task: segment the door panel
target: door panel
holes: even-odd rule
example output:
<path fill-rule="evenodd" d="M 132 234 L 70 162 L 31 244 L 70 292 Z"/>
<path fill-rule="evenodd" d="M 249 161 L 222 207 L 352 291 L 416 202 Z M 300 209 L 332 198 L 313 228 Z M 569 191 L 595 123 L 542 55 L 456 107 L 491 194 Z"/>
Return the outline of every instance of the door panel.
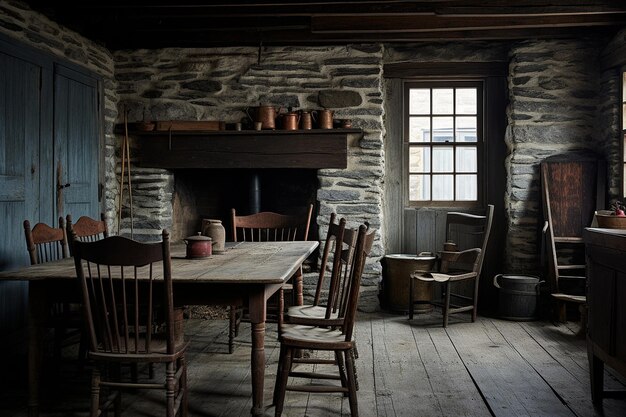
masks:
<path fill-rule="evenodd" d="M 97 80 L 61 66 L 57 66 L 55 76 L 55 138 L 57 206 L 57 212 L 61 215 L 71 214 L 75 218 L 85 215 L 95 218 L 99 218 L 98 197 L 98 147 L 99 143 L 97 110 L 98 88 Z"/>
<path fill-rule="evenodd" d="M 42 67 L 8 54 L 0 53 L 0 132 L 0 231 L 0 271 L 29 263 L 22 224 L 25 218 L 35 222 L 39 220 L 39 183 L 37 179 L 39 167 L 38 160 L 40 137 L 40 80 Z M 28 287 L 26 283 L 14 282 L 0 282 L 0 328 L 3 332 L 21 327 L 25 324 L 25 311 L 28 295 Z"/>
<path fill-rule="evenodd" d="M 0 219 L 3 231 L 0 235 L 0 246 L 2 267 L 6 269 L 10 266 L 29 264 L 24 238 L 22 222 L 27 218 L 32 222 L 39 222 L 39 184 L 38 179 L 39 172 L 40 101 L 39 87 L 41 67 L 15 57 L 0 53 L 0 71 L 3 75 L 0 85 Z"/>

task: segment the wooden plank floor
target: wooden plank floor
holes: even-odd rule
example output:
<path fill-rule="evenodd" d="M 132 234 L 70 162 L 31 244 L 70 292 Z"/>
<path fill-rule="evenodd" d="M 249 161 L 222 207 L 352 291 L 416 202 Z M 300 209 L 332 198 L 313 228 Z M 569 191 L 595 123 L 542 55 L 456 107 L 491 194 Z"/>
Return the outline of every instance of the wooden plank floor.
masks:
<path fill-rule="evenodd" d="M 438 314 L 419 315 L 411 322 L 404 316 L 381 313 L 360 314 L 357 329 L 358 351 L 357 369 L 360 388 L 358 395 L 360 415 L 379 417 L 422 416 L 589 416 L 626 417 L 626 400 L 606 399 L 602 410 L 595 410 L 591 403 L 585 341 L 575 336 L 576 328 L 570 324 L 557 326 L 544 322 L 512 322 L 481 317 L 475 324 L 455 318 L 447 329 L 442 328 Z M 251 405 L 249 361 L 250 352 L 249 327 L 243 324 L 234 355 L 227 354 L 228 321 L 192 319 L 186 321 L 186 332 L 193 341 L 188 355 L 190 396 L 189 405 L 190 416 L 248 416 Z M 71 417 L 88 415 L 89 369 L 80 370 L 70 361 L 61 365 L 56 380 L 46 385 L 42 417 Z M 348 401 L 337 394 L 312 394 L 287 392 L 284 416 L 330 417 L 349 416 Z M 163 416 L 160 393 L 126 394 L 124 398 L 124 416 Z M 0 417 L 26 417 L 25 381 L 20 382 L 0 392 Z M 267 361 L 265 395 L 268 416 L 274 415 L 271 401 L 278 359 L 275 325 L 269 323 L 266 344 Z M 607 370 L 605 378 L 607 388 L 624 388 L 623 382 Z"/>

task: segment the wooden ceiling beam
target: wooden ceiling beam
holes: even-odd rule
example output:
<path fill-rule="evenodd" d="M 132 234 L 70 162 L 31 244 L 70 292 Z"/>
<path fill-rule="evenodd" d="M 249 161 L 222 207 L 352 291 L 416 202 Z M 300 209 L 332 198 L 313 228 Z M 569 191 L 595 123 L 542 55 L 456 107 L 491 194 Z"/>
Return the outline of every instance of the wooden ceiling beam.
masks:
<path fill-rule="evenodd" d="M 431 18 L 417 18 L 399 15 L 382 18 L 352 17 L 333 18 L 317 16 L 312 16 L 311 27 L 312 33 L 346 33 L 411 32 L 443 31 L 454 30 L 479 30 L 517 28 L 568 27 L 615 25 L 626 25 L 626 11 L 607 15 L 540 16 L 526 17 L 468 18 L 435 16 Z"/>

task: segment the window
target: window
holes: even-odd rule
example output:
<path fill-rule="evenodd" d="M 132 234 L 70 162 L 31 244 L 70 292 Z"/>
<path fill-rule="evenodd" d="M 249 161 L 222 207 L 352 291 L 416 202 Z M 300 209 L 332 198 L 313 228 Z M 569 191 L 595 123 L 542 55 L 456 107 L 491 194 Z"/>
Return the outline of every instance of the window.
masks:
<path fill-rule="evenodd" d="M 408 179 L 408 205 L 419 206 L 436 206 L 477 205 L 481 197 L 481 187 L 480 164 L 483 145 L 482 130 L 482 82 L 414 83 L 405 83 L 404 95 L 405 109 L 404 147 L 405 151 L 405 174 Z"/>

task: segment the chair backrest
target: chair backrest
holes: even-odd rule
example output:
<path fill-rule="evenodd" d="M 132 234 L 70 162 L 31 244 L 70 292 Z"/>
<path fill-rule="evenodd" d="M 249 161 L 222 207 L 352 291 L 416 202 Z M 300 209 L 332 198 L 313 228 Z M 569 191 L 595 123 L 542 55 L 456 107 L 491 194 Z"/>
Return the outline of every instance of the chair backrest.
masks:
<path fill-rule="evenodd" d="M 92 241 L 100 240 L 109 236 L 107 224 L 105 218 L 104 213 L 100 213 L 100 220 L 96 220 L 86 216 L 82 216 L 74 223 L 73 223 L 71 214 L 66 215 L 66 221 L 67 235 L 70 240 L 74 234 L 80 241 Z"/>
<path fill-rule="evenodd" d="M 336 217 L 335 213 L 332 213 L 330 219 L 326 238 L 321 260 L 320 269 L 313 305 L 319 306 L 322 301 L 322 293 L 324 290 L 324 284 L 328 261 L 332 250 L 333 255 L 332 262 L 330 282 L 328 286 L 328 294 L 326 298 L 326 319 L 343 307 L 345 307 L 347 296 L 347 286 L 349 271 L 356 243 L 357 230 L 345 228 L 346 222 L 344 218 L 340 219 L 339 223 L 335 223 Z"/>
<path fill-rule="evenodd" d="M 474 249 L 474 255 L 470 254 L 466 257 L 459 258 L 455 267 L 465 264 L 469 264 L 470 268 L 460 268 L 470 270 L 480 275 L 492 225 L 494 206 L 488 205 L 485 215 L 477 215 L 465 213 L 453 212 L 447 213 L 446 224 L 446 241 L 452 241 L 457 244 L 459 250 L 463 250 Z"/>
<path fill-rule="evenodd" d="M 338 310 L 341 317 L 343 314 L 343 323 L 342 330 L 345 336 L 346 341 L 352 340 L 354 326 L 360 293 L 360 284 L 367 257 L 370 253 L 373 245 L 376 231 L 368 228 L 366 225 L 361 225 L 358 230 L 354 254 L 350 263 L 349 273 L 347 283 L 347 297 L 344 311 Z"/>
<path fill-rule="evenodd" d="M 313 206 L 311 203 L 307 208 L 300 213 L 296 214 L 282 214 L 271 212 L 262 212 L 250 215 L 238 216 L 234 208 L 231 211 L 232 226 L 232 238 L 234 242 L 243 241 L 284 241 L 307 240 L 310 224 Z"/>
<path fill-rule="evenodd" d="M 73 241 L 76 239 L 85 242 L 91 242 L 103 239 L 109 236 L 107 224 L 105 218 L 104 213 L 101 213 L 99 221 L 86 216 L 82 216 L 74 223 L 73 223 L 71 214 L 66 215 L 66 228 L 69 245 L 70 255 L 73 255 Z"/>
<path fill-rule="evenodd" d="M 59 227 L 55 228 L 43 223 L 38 223 L 31 229 L 30 221 L 26 220 L 23 222 L 27 247 L 31 265 L 57 260 L 68 257 L 68 241 L 63 218 L 59 217 Z"/>
<path fill-rule="evenodd" d="M 74 256 L 76 271 L 81 286 L 86 319 L 89 332 L 91 351 L 113 355 L 140 355 L 154 352 L 155 330 L 154 321 L 156 317 L 165 322 L 165 333 L 167 345 L 167 353 L 173 353 L 175 340 L 173 318 L 173 298 L 170 255 L 169 234 L 165 229 L 162 233 L 162 242 L 154 243 L 142 243 L 124 237 L 114 236 L 93 242 L 74 241 Z M 159 271 L 158 263 L 162 264 L 162 275 Z M 163 280 L 154 281 L 160 275 Z"/>

